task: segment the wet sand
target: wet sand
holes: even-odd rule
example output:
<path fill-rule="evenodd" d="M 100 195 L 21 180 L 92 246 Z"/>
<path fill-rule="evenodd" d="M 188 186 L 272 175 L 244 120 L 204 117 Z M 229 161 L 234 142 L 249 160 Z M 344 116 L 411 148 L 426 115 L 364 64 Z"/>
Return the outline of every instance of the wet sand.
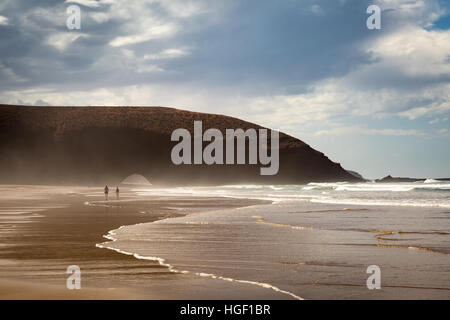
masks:
<path fill-rule="evenodd" d="M 227 198 L 223 196 L 223 189 L 217 189 L 218 193 L 198 194 L 184 190 L 158 189 L 135 191 L 123 189 L 118 200 L 113 193 L 106 201 L 101 188 L 0 185 L 0 299 L 295 299 L 449 299 L 448 256 L 448 218 L 446 209 L 316 203 L 296 200 L 276 202 L 232 198 L 247 195 L 241 190 Z M 382 269 L 382 290 L 369 290 L 366 286 L 367 266 L 374 264 Z M 66 289 L 67 266 L 78 265 L 81 270 L 81 290 Z M 140 256 L 126 255 L 129 251 Z"/>
<path fill-rule="evenodd" d="M 96 244 L 105 241 L 103 237 L 108 231 L 127 225 L 150 222 L 166 218 L 180 216 L 193 212 L 240 207 L 264 203 L 264 201 L 226 198 L 188 197 L 136 197 L 133 191 L 123 190 L 119 199 L 113 194 L 106 202 L 103 194 L 94 188 L 60 188 L 48 190 L 44 187 L 10 186 L 2 186 L 0 206 L 0 299 L 207 299 L 287 299 L 284 295 L 262 288 L 246 284 L 229 283 L 224 281 L 173 273 L 156 262 L 141 260 L 106 249 L 96 248 Z M 66 289 L 67 269 L 71 265 L 78 265 L 81 270 L 81 290 L 70 290 Z M 21 196 L 20 192 L 26 192 L 26 197 Z"/>

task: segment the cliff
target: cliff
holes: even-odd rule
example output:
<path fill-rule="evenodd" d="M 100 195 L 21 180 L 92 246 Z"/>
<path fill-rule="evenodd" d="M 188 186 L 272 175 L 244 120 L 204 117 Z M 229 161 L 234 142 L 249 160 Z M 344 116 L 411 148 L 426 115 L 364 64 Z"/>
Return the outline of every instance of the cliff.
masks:
<path fill-rule="evenodd" d="M 262 128 L 257 125 L 242 120 L 227 116 L 192 112 L 162 107 L 41 107 L 0 105 L 0 183 L 39 184 L 57 183 L 72 184 L 94 184 L 119 181 L 131 174 L 138 173 L 144 176 L 153 184 L 170 184 L 181 185 L 255 183 L 286 184 L 297 184 L 315 181 L 359 181 L 358 177 L 350 174 L 337 163 L 330 161 L 325 155 L 299 140 L 286 134 L 280 133 L 280 162 L 278 174 L 273 176 L 259 176 L 260 165 L 173 165 L 170 156 L 171 149 L 178 142 L 172 142 L 170 138 L 173 129 L 186 128 L 192 132 L 194 120 L 203 121 L 203 129 L 216 128 L 224 132 L 226 128 L 235 129 Z"/>

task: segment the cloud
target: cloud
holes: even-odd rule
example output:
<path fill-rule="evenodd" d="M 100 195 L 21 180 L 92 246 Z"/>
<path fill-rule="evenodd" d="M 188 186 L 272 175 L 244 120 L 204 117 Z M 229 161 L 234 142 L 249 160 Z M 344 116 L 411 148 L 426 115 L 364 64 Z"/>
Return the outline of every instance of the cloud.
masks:
<path fill-rule="evenodd" d="M 311 5 L 310 8 L 311 12 L 315 14 L 322 14 L 323 12 L 322 8 L 319 5 L 315 4 L 313 5 Z"/>
<path fill-rule="evenodd" d="M 450 78 L 450 31 L 441 31 L 427 30 L 414 26 L 408 26 L 384 37 L 379 38 L 374 42 L 367 45 L 366 51 L 372 55 L 374 61 L 379 61 L 375 67 L 387 67 L 394 68 L 390 73 L 398 73 L 405 77 L 416 78 L 435 79 L 441 77 L 448 81 Z"/>
<path fill-rule="evenodd" d="M 146 60 L 153 60 L 170 59 L 177 58 L 185 56 L 189 54 L 189 51 L 182 49 L 170 48 L 172 49 L 166 49 L 158 53 L 154 54 L 147 54 L 142 57 Z"/>
<path fill-rule="evenodd" d="M 446 136 L 450 136 L 450 133 L 448 129 L 447 128 L 443 128 L 441 129 L 437 132 L 441 135 Z"/>
<path fill-rule="evenodd" d="M 415 119 L 426 116 L 450 113 L 450 62 L 448 58 L 450 54 L 450 31 L 432 31 L 409 26 L 370 42 L 364 43 L 362 49 L 371 55 L 373 62 L 355 67 L 352 71 L 341 77 L 334 77 L 319 81 L 310 86 L 307 92 L 299 94 L 268 97 L 258 99 L 256 103 L 264 105 L 268 108 L 272 105 L 279 109 L 276 113 L 282 115 L 286 122 L 291 118 L 298 122 L 321 121 L 345 116 L 382 118 L 392 116 L 404 117 L 410 119 Z"/>
<path fill-rule="evenodd" d="M 435 118 L 435 119 L 429 121 L 428 123 L 431 124 L 435 124 L 439 122 L 441 120 L 439 118 Z"/>
<path fill-rule="evenodd" d="M 25 79 L 16 74 L 12 68 L 6 66 L 0 62 L 0 73 L 1 77 L 0 78 L 8 79 L 13 82 L 16 83 L 24 82 L 25 80 Z"/>
<path fill-rule="evenodd" d="M 105 1 L 87 0 L 66 0 L 65 3 L 73 4 L 77 4 L 85 6 L 91 8 L 97 8 L 101 6 Z M 110 0 L 109 2 L 111 2 Z"/>
<path fill-rule="evenodd" d="M 194 16 L 208 12 L 208 7 L 205 3 L 201 1 L 183 0 L 164 1 L 158 0 L 153 0 L 152 3 L 157 3 L 163 7 L 173 16 L 177 17 L 186 18 Z M 213 5 L 212 3 L 207 5 Z"/>
<path fill-rule="evenodd" d="M 67 47 L 77 40 L 77 39 L 85 37 L 88 37 L 88 35 L 80 33 L 79 33 L 60 32 L 62 33 L 55 33 L 50 35 L 47 40 L 46 43 L 54 47 L 60 51 L 63 51 L 67 49 Z"/>
<path fill-rule="evenodd" d="M 0 26 L 5 26 L 9 25 L 9 21 L 7 17 L 0 15 Z"/>
<path fill-rule="evenodd" d="M 420 131 L 412 129 L 413 130 L 395 129 L 376 129 L 357 127 L 351 127 L 347 126 L 345 127 L 340 127 L 327 130 L 321 130 L 314 133 L 314 135 L 319 136 L 327 135 L 332 136 L 360 135 L 367 135 L 374 136 L 378 135 L 385 136 L 423 136 L 426 134 Z"/>
<path fill-rule="evenodd" d="M 389 26 L 403 26 L 406 24 L 424 27 L 431 27 L 433 23 L 446 13 L 446 8 L 442 6 L 439 1 L 429 0 L 376 0 L 376 4 L 380 6 L 384 12 L 382 21 L 387 21 Z"/>
<path fill-rule="evenodd" d="M 170 37 L 174 35 L 178 31 L 178 27 L 172 23 L 163 24 L 154 26 L 149 26 L 147 30 L 142 32 L 130 35 L 124 36 L 120 36 L 113 39 L 109 44 L 114 47 L 118 47 L 133 44 L 135 44 L 147 41 L 152 40 Z"/>
<path fill-rule="evenodd" d="M 119 33 L 124 33 L 113 38 L 109 43 L 113 47 L 127 46 L 152 40 L 165 39 L 172 37 L 177 34 L 184 22 L 188 19 L 200 14 L 207 12 L 207 7 L 205 3 L 201 1 L 185 0 L 187 1 L 175 0 L 171 1 L 153 0 L 136 2 L 131 5 L 129 1 L 119 0 L 114 1 L 102 1 L 109 6 L 103 11 L 94 11 L 89 14 L 92 19 L 99 23 L 104 23 L 110 21 L 115 21 L 115 23 L 120 23 Z"/>
<path fill-rule="evenodd" d="M 50 106 L 50 104 L 43 100 L 40 99 L 38 100 L 33 104 L 36 106 Z"/>

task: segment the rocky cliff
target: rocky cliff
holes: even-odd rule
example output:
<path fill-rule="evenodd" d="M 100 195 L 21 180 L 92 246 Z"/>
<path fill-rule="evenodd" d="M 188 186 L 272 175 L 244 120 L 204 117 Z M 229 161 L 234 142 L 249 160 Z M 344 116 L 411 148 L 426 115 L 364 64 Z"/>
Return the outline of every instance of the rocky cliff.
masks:
<path fill-rule="evenodd" d="M 192 131 L 194 120 L 202 120 L 203 129 L 216 128 L 224 132 L 226 128 L 235 129 L 262 128 L 257 125 L 242 120 L 227 116 L 192 112 L 162 107 L 41 107 L 0 105 L 0 183 L 44 184 L 53 183 L 76 184 L 102 184 L 106 181 L 113 182 L 119 181 L 131 174 L 141 174 L 154 184 L 170 184 L 181 185 L 255 183 L 286 184 L 297 184 L 315 181 L 354 181 L 359 179 L 345 171 L 340 165 L 329 160 L 325 155 L 299 140 L 286 134 L 280 133 L 280 162 L 278 175 L 260 176 L 259 171 L 261 165 L 173 165 L 170 157 L 171 149 L 177 143 L 170 140 L 172 131 L 178 128 L 185 128 Z"/>

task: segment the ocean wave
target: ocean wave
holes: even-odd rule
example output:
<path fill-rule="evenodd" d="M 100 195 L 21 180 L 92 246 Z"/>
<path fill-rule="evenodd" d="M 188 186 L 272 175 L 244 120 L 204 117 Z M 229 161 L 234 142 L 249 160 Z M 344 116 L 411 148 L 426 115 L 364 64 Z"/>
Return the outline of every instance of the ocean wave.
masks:
<path fill-rule="evenodd" d="M 313 182 L 306 185 L 231 185 L 211 187 L 183 187 L 167 189 L 142 189 L 136 192 L 141 196 L 148 196 L 162 193 L 166 196 L 183 196 L 190 195 L 198 197 L 220 197 L 244 199 L 266 200 L 275 203 L 290 201 L 307 201 L 321 203 L 359 205 L 409 206 L 420 207 L 435 207 L 450 208 L 450 200 L 446 195 L 450 190 L 450 182 L 428 179 L 426 183 L 422 182 L 408 183 L 383 183 L 367 182 L 359 183 L 339 182 L 325 183 Z"/>
<path fill-rule="evenodd" d="M 417 191 L 434 192 L 450 192 L 450 186 L 445 186 L 447 187 L 441 187 L 437 188 L 433 187 L 417 187 L 413 189 L 413 191 Z"/>
<path fill-rule="evenodd" d="M 108 249 L 125 255 L 132 256 L 137 259 L 153 261 L 158 263 L 162 266 L 167 268 L 170 272 L 180 274 L 190 274 L 195 275 L 201 277 L 205 277 L 213 279 L 246 284 L 255 285 L 263 288 L 272 290 L 276 292 L 288 295 L 298 300 L 304 300 L 303 298 L 288 291 L 279 288 L 275 286 L 268 283 L 254 281 L 248 280 L 236 279 L 228 277 L 224 277 L 216 274 L 200 272 L 194 272 L 186 270 L 180 270 L 166 261 L 167 260 L 161 257 L 151 256 L 145 256 L 135 253 L 117 248 L 111 246 L 111 243 L 117 242 L 117 238 L 113 237 L 118 234 L 115 232 L 127 226 L 122 226 L 117 229 L 109 231 L 108 234 L 103 236 L 104 238 L 109 240 L 109 242 L 100 243 L 95 245 L 97 248 Z"/>
<path fill-rule="evenodd" d="M 450 203 L 446 202 L 426 202 L 414 199 L 410 199 L 390 200 L 386 199 L 374 200 L 367 199 L 349 198 L 337 199 L 339 198 L 316 198 L 309 200 L 314 203 L 335 204 L 353 205 L 372 206 L 386 206 L 417 207 L 440 208 L 450 208 Z"/>
<path fill-rule="evenodd" d="M 446 181 L 439 181 L 431 179 L 427 179 L 425 182 L 409 183 L 375 183 L 371 182 L 361 183 L 345 183 L 341 182 L 335 183 L 309 183 L 301 189 L 307 191 L 314 190 L 330 190 L 339 191 L 362 192 L 407 192 L 416 190 L 425 191 L 450 191 L 450 183 Z"/>

